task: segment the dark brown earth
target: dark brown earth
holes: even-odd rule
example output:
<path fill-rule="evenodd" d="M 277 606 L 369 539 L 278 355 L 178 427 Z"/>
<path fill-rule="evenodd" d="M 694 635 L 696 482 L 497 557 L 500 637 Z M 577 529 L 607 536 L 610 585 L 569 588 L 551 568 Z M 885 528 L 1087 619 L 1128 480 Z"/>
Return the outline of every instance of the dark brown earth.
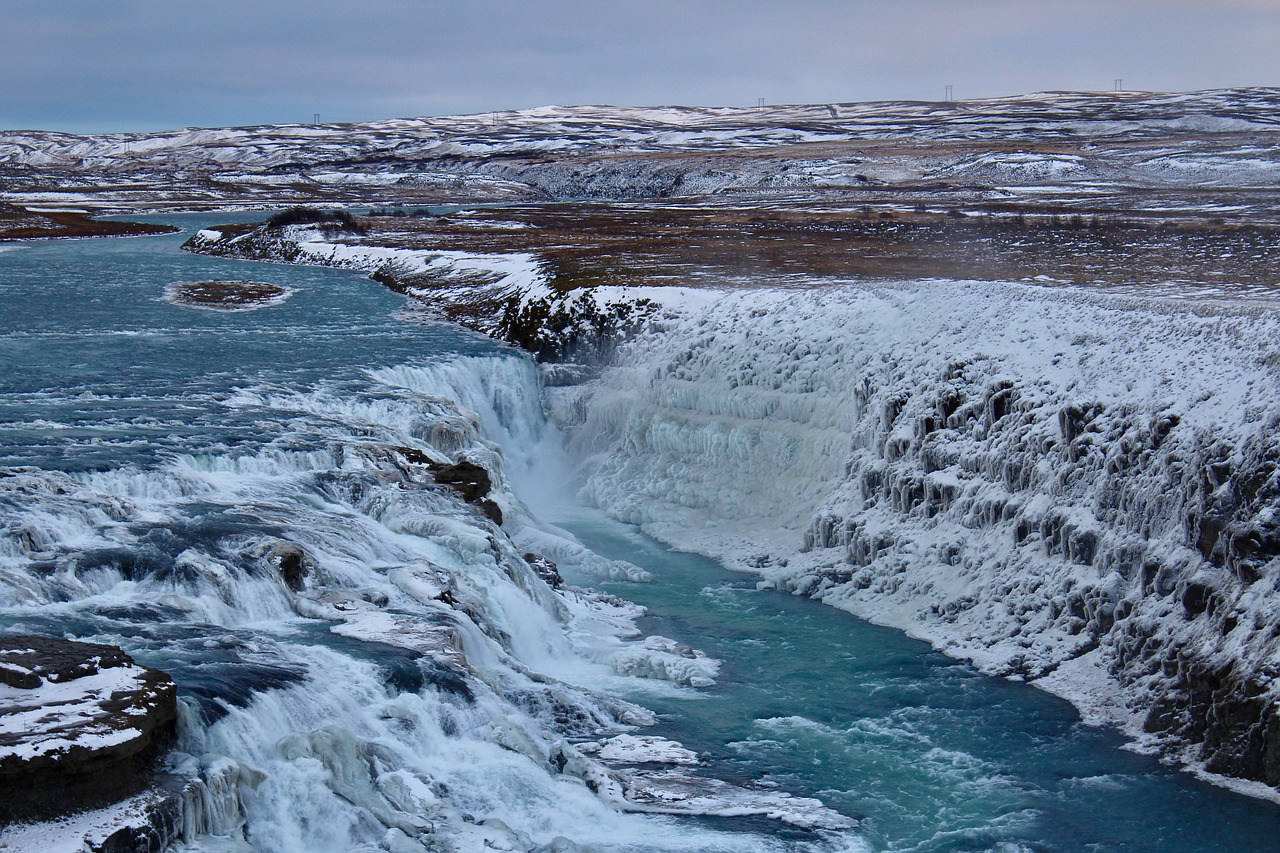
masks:
<path fill-rule="evenodd" d="M 440 216 L 411 211 L 358 218 L 367 233 L 342 242 L 411 248 L 489 252 L 535 252 L 553 273 L 552 286 L 561 291 L 598 285 L 689 285 L 711 277 L 718 285 L 812 283 L 814 279 L 866 280 L 936 278 L 1015 281 L 1034 280 L 1105 287 L 1151 285 L 1273 287 L 1280 254 L 1280 228 L 1232 223 L 1213 217 L 1122 215 L 1104 211 L 1064 212 L 1055 208 L 1010 210 L 999 207 L 910 211 L 811 199 L 732 201 L 703 199 L 699 205 L 658 202 L 614 203 L 553 203 L 482 209 Z"/>
<path fill-rule="evenodd" d="M 122 236 L 170 233 L 178 229 L 167 226 L 143 223 L 93 219 L 87 214 L 70 211 L 34 211 L 18 206 L 0 202 L 0 241 L 95 236 Z"/>
<path fill-rule="evenodd" d="M 241 310 L 271 304 L 287 294 L 288 290 L 281 286 L 269 283 L 246 281 L 202 281 L 177 283 L 169 286 L 168 295 L 173 302 L 194 307 L 234 310 Z"/>

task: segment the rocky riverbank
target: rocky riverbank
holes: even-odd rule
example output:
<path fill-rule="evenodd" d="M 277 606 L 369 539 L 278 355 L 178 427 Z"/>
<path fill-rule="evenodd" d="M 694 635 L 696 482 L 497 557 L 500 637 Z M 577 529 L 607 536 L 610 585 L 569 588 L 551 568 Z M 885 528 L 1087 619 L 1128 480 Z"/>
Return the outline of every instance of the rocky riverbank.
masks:
<path fill-rule="evenodd" d="M 62 208 L 25 207 L 0 202 L 0 241 L 100 236 L 126 236 L 168 233 L 174 230 L 167 226 L 92 218 L 88 211 Z"/>

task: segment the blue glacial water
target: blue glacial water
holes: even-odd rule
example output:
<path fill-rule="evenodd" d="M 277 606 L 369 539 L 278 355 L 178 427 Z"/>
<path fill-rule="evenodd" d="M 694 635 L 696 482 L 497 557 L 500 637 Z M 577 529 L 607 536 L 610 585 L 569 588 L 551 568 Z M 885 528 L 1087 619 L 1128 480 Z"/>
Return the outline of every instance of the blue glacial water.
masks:
<path fill-rule="evenodd" d="M 292 390 L 363 382 L 370 368 L 453 354 L 488 355 L 501 350 L 496 344 L 446 324 L 410 322 L 398 315 L 405 301 L 355 273 L 211 258 L 178 251 L 189 231 L 180 234 L 128 239 L 87 239 L 0 245 L 0 298 L 5 306 L 0 321 L 0 455 L 0 464 L 79 470 L 152 462 L 163 449 L 189 451 L 275 439 L 282 431 L 272 413 L 225 405 L 235 389 L 268 383 Z M 294 293 L 282 306 L 243 312 L 200 310 L 164 302 L 165 288 L 172 283 L 207 279 L 264 281 L 285 286 Z M 234 213 L 163 218 L 191 229 L 235 219 Z"/>
<path fill-rule="evenodd" d="M 411 713 L 402 692 L 430 694 L 410 654 L 332 635 L 324 623 L 296 618 L 257 577 L 243 576 L 249 593 L 217 589 L 248 541 L 286 531 L 353 588 L 383 584 L 386 566 L 421 558 L 418 546 L 381 528 L 334 485 L 345 468 L 340 446 L 367 441 L 402 442 L 414 429 L 404 389 L 380 379 L 390 370 L 470 363 L 472 396 L 536 392 L 532 369 L 511 351 L 457 328 L 409 314 L 402 299 L 353 273 L 200 257 L 177 250 L 191 229 L 233 220 L 235 215 L 164 217 L 189 231 L 171 236 L 0 245 L 0 465 L 69 475 L 10 503 L 0 525 L 34 525 L 27 551 L 0 553 L 0 629 L 51 631 L 122 644 L 142 661 L 172 671 L 189 709 L 186 746 L 268 769 L 268 782 L 246 795 L 245 843 L 262 850 L 385 849 L 391 833 L 348 793 L 337 798 L 316 780 L 315 763 L 281 758 L 279 745 L 333 725 L 356 732 L 410 769 L 421 764 L 479 805 L 503 789 L 529 802 L 500 804 L 506 821 L 545 845 L 562 833 L 595 850 L 1163 851 L 1280 851 L 1280 807 L 1211 786 L 1123 748 L 1118 734 L 1083 726 L 1070 705 L 1024 685 L 985 677 L 909 638 L 804 599 L 767 591 L 703 558 L 676 552 L 584 509 L 557 519 L 598 553 L 638 564 L 655 574 L 652 585 L 579 580 L 649 606 L 645 632 L 673 637 L 725 661 L 718 685 L 701 691 L 637 689 L 632 698 L 662 714 L 657 730 L 700 752 L 720 775 L 816 797 L 862 823 L 852 838 L 816 839 L 762 820 L 615 818 L 488 744 L 470 744 L 455 755 L 439 745 L 446 736 L 462 743 L 456 721 L 438 741 L 410 738 L 401 729 Z M 279 306 L 234 314 L 200 310 L 163 301 L 167 284 L 212 278 L 261 280 L 289 287 L 293 295 Z M 166 580 L 177 565 L 198 581 Z M 116 495 L 131 502 L 128 513 L 111 509 Z M 43 500 L 48 511 L 30 516 L 28 504 Z"/>
<path fill-rule="evenodd" d="M 605 589 L 651 608 L 643 629 L 684 642 L 724 661 L 719 684 L 697 694 L 645 700 L 663 716 L 670 736 L 709 756 L 726 774 L 768 779 L 795 793 L 813 796 L 863 821 L 861 829 L 872 849 L 890 851 L 1145 851 L 1280 851 L 1280 806 L 1237 795 L 1127 750 L 1117 732 L 1083 725 L 1071 704 L 1024 684 L 985 676 L 896 631 L 866 623 L 827 606 L 781 592 L 756 590 L 754 582 L 703 557 L 672 551 L 631 528 L 585 512 L 560 521 L 598 554 L 632 561 L 655 575 L 652 584 L 609 582 Z"/>

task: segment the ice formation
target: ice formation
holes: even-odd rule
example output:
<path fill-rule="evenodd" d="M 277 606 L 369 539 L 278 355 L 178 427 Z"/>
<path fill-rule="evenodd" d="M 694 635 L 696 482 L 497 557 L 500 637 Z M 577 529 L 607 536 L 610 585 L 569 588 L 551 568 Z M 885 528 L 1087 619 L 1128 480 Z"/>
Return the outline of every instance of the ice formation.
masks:
<path fill-rule="evenodd" d="M 767 584 L 810 596 L 924 638 L 988 671 L 1033 681 L 1075 701 L 1090 717 L 1118 722 L 1134 736 L 1175 750 L 1195 767 L 1275 785 L 1280 779 L 1276 673 L 1280 668 L 1280 647 L 1273 617 L 1280 592 L 1277 531 L 1280 326 L 1267 305 L 1181 304 L 1010 284 L 929 281 L 903 284 L 720 292 L 710 305 L 701 290 L 680 310 L 628 344 L 615 365 L 594 382 L 549 391 L 585 473 L 584 495 L 620 519 L 764 577 Z"/>

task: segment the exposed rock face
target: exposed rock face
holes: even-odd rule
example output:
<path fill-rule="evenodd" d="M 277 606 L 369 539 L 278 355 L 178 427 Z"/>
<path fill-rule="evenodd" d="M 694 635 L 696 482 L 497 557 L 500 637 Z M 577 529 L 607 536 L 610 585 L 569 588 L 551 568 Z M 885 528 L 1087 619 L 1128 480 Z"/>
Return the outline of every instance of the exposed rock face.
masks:
<path fill-rule="evenodd" d="M 560 588 L 564 582 L 558 570 L 557 564 L 544 556 L 532 552 L 528 552 L 523 555 L 525 560 L 544 581 L 554 589 Z"/>
<path fill-rule="evenodd" d="M 302 591 L 306 585 L 306 579 L 312 570 L 312 566 L 304 550 L 294 543 L 282 540 L 268 543 L 262 556 L 276 570 L 287 587 L 294 592 Z"/>
<path fill-rule="evenodd" d="M 182 837 L 184 803 L 182 790 L 170 784 L 166 789 L 159 789 L 141 794 L 128 803 L 114 821 L 100 828 L 95 826 L 84 838 L 84 848 L 95 853 L 162 853 Z"/>
<path fill-rule="evenodd" d="M 436 482 L 448 486 L 457 492 L 469 503 L 473 504 L 485 515 L 496 523 L 502 524 L 502 512 L 496 503 L 488 497 L 492 489 L 492 482 L 489 472 L 483 467 L 466 459 L 457 463 L 441 465 L 437 463 L 430 463 Z"/>
<path fill-rule="evenodd" d="M 545 288 L 539 264 L 529 261 L 528 269 L 511 271 L 507 255 L 474 255 L 465 263 L 455 263 L 430 250 L 397 249 L 360 245 L 315 226 L 263 226 L 227 226 L 199 231 L 182 246 L 189 251 L 217 256 L 295 264 L 310 264 L 365 271 L 374 280 L 429 307 L 454 322 L 519 347 L 545 362 L 576 360 L 599 364 L 610 358 L 619 344 L 647 322 L 661 306 L 651 300 L 637 297 L 617 298 L 608 295 L 609 290 L 569 283 Z"/>
<path fill-rule="evenodd" d="M 486 469 L 470 461 L 464 460 L 454 464 L 432 466 L 436 482 L 450 486 L 469 502 L 475 502 L 488 495 L 492 487 L 490 475 Z"/>
<path fill-rule="evenodd" d="M 0 637 L 0 668 L 4 673 L 4 686 L 0 688 L 0 788 L 7 792 L 0 800 L 0 823 L 32 819 L 46 819 L 74 811 L 106 805 L 138 792 L 150 782 L 157 761 L 173 742 L 176 726 L 176 687 L 165 673 L 139 666 L 117 647 L 32 635 Z"/>

